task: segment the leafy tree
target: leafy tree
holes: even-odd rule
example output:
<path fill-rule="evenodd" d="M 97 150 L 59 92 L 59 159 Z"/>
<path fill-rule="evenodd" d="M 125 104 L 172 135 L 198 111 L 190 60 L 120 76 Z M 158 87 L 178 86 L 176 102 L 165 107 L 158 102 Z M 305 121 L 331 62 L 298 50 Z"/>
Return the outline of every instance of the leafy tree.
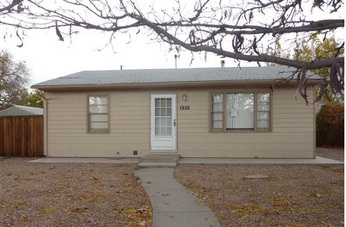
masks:
<path fill-rule="evenodd" d="M 309 61 L 271 55 L 266 52 L 267 46 L 273 46 L 279 40 L 291 49 L 297 49 L 297 44 L 294 40 L 305 39 L 318 32 L 327 37 L 335 31 L 343 29 L 344 21 L 340 15 L 343 10 L 344 0 L 289 0 L 285 1 L 281 0 L 266 1 L 258 0 L 251 1 L 207 0 L 184 1 L 180 0 L 170 1 L 158 7 L 154 0 L 151 5 L 144 1 L 124 0 L 62 0 L 58 1 L 44 0 L 14 0 L 0 4 L 0 24 L 11 26 L 16 29 L 16 34 L 21 40 L 21 31 L 33 29 L 55 29 L 58 38 L 62 41 L 67 37 L 75 35 L 82 29 L 98 30 L 109 34 L 109 44 L 113 44 L 116 37 L 123 35 L 132 37 L 141 32 L 147 34 L 149 38 L 168 44 L 170 50 L 179 52 L 185 49 L 192 52 L 199 52 L 210 53 L 238 60 L 279 64 L 293 67 L 292 74 L 299 77 L 299 89 L 302 96 L 306 98 L 305 90 L 308 70 L 324 68 L 329 68 L 332 83 L 328 84 L 335 90 L 343 90 L 344 70 L 344 57 L 338 57 L 316 58 Z M 329 19 L 313 20 L 311 16 L 318 16 L 322 11 L 329 12 Z M 335 50 L 343 50 L 343 44 Z"/>
<path fill-rule="evenodd" d="M 289 49 L 283 49 L 279 41 L 276 43 L 274 48 L 272 47 L 268 47 L 269 54 L 286 58 L 294 59 L 294 60 L 310 62 L 316 59 L 323 59 L 344 56 L 344 49 L 337 48 L 342 45 L 333 37 L 328 38 L 324 37 L 322 40 L 319 36 L 319 33 L 315 33 L 305 40 L 296 41 L 297 45 L 297 48 L 293 50 Z M 344 81 L 340 81 L 340 84 L 332 84 L 336 81 L 331 81 L 330 68 L 326 67 L 324 68 L 314 69 L 310 70 L 316 75 L 319 75 L 324 81 L 316 93 L 321 97 L 316 98 L 319 100 L 321 99 L 326 102 L 334 102 L 336 101 L 343 102 L 344 93 L 343 88 Z M 267 65 L 278 65 L 276 64 L 270 63 Z"/>
<path fill-rule="evenodd" d="M 344 55 L 344 49 L 338 49 L 339 44 L 334 37 L 323 39 L 319 39 L 316 32 L 316 35 L 312 35 L 309 40 L 302 42 L 298 44 L 299 48 L 295 49 L 293 58 L 298 60 L 305 61 L 313 61 L 316 59 L 320 59 L 338 57 Z M 321 99 L 323 96 L 323 101 L 329 101 L 327 102 L 336 101 L 343 101 L 344 93 L 343 94 L 344 82 L 343 80 L 339 85 L 334 79 L 331 75 L 330 77 L 330 71 L 328 67 L 323 68 L 311 70 L 314 74 L 319 75 L 324 79 L 324 81 L 318 92 Z"/>
<path fill-rule="evenodd" d="M 33 90 L 35 91 L 30 92 L 28 96 L 24 101 L 25 101 L 25 105 L 33 107 L 43 108 L 44 99 L 44 95 L 43 91 L 37 90 Z"/>
<path fill-rule="evenodd" d="M 330 102 L 323 106 L 319 113 L 317 114 L 316 119 L 316 138 L 317 146 L 338 147 L 344 147 L 344 104 L 340 103 Z"/>
<path fill-rule="evenodd" d="M 29 72 L 26 66 L 26 62 L 15 62 L 12 56 L 9 52 L 5 51 L 0 51 L 0 110 L 4 109 L 14 104 L 21 104 L 21 100 L 24 100 L 27 96 L 28 92 L 26 86 L 29 81 Z"/>

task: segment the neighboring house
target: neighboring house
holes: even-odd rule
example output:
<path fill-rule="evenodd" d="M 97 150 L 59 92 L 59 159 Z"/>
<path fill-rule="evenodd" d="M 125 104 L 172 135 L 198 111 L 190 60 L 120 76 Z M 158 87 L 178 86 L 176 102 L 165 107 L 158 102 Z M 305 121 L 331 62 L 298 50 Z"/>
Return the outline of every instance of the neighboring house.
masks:
<path fill-rule="evenodd" d="M 17 105 L 13 105 L 13 106 L 4 110 L 0 111 L 0 117 L 11 116 L 22 116 L 39 115 L 43 115 L 43 110 L 42 108 L 38 108 L 25 106 Z"/>
<path fill-rule="evenodd" d="M 246 158 L 315 158 L 315 123 L 314 86 L 321 82 L 315 77 L 310 78 L 308 89 L 310 104 L 306 105 L 305 101 L 297 93 L 296 81 L 283 82 L 282 78 L 290 77 L 292 69 L 285 67 L 238 67 L 232 68 L 166 69 L 144 70 L 94 71 L 84 71 L 33 85 L 32 87 L 45 91 L 45 119 L 46 139 L 45 150 L 47 156 L 74 157 L 124 157 L 141 156 L 152 153 L 177 153 L 183 157 L 223 157 Z"/>

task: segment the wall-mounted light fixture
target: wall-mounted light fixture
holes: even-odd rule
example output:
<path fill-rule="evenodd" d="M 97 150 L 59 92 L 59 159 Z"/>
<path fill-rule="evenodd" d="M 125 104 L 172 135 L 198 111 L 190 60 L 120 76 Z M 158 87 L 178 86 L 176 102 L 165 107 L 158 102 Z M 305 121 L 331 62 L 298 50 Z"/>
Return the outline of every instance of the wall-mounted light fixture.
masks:
<path fill-rule="evenodd" d="M 184 94 L 182 95 L 182 99 L 185 103 L 187 100 L 187 96 L 184 90 Z"/>

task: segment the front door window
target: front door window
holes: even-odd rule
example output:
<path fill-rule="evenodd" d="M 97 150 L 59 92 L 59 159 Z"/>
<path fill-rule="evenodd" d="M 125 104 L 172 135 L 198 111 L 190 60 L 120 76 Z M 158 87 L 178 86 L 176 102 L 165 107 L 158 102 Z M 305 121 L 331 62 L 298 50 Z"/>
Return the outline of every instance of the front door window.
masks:
<path fill-rule="evenodd" d="M 172 99 L 170 98 L 155 98 L 155 136 L 171 136 L 172 134 Z"/>

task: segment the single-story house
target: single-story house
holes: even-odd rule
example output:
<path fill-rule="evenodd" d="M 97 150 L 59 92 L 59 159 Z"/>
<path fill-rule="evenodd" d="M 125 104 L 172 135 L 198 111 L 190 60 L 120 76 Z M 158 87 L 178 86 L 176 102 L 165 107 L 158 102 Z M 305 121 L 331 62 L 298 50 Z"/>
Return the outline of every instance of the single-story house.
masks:
<path fill-rule="evenodd" d="M 47 156 L 64 157 L 125 157 L 142 156 L 153 153 L 178 154 L 182 157 L 221 157 L 244 158 L 315 158 L 315 114 L 316 108 L 313 103 L 315 86 L 321 82 L 317 77 L 311 77 L 308 82 L 309 106 L 297 92 L 296 80 L 283 82 L 282 78 L 287 78 L 294 69 L 286 67 L 269 67 L 170 69 L 123 70 L 97 71 L 84 71 L 61 77 L 33 85 L 32 88 L 43 90 L 45 94 L 45 152 Z"/>
<path fill-rule="evenodd" d="M 13 105 L 13 106 L 1 111 L 0 112 L 0 117 L 11 116 L 26 116 L 39 115 L 43 115 L 43 110 L 44 109 L 40 108 L 25 106 L 17 105 Z"/>

